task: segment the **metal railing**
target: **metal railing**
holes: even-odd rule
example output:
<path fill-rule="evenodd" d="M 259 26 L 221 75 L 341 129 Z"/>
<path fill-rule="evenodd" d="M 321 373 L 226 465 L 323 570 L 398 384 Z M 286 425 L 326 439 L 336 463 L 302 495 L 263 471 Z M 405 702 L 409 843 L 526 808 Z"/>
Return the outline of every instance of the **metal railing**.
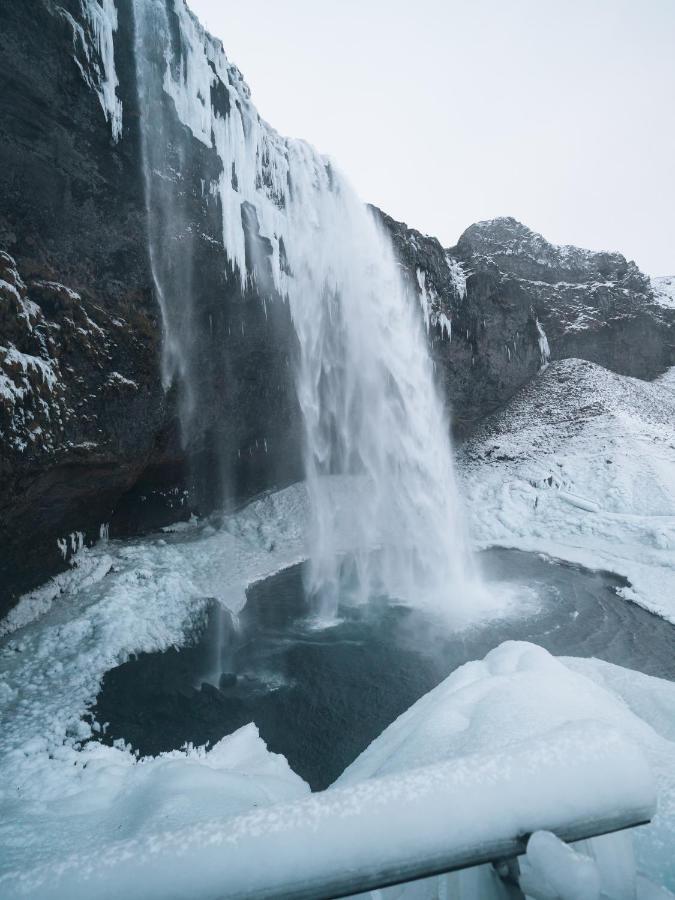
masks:
<path fill-rule="evenodd" d="M 263 807 L 236 817 L 110 846 L 95 857 L 67 859 L 58 868 L 31 873 L 18 895 L 43 898 L 158 900 L 330 900 L 491 862 L 505 862 L 525 852 L 528 836 L 538 830 L 550 831 L 566 842 L 577 841 L 646 823 L 655 811 L 655 791 L 652 777 L 642 752 L 616 732 L 591 722 L 569 725 L 527 743 L 514 745 L 500 754 L 467 756 L 310 795 L 294 802 Z"/>

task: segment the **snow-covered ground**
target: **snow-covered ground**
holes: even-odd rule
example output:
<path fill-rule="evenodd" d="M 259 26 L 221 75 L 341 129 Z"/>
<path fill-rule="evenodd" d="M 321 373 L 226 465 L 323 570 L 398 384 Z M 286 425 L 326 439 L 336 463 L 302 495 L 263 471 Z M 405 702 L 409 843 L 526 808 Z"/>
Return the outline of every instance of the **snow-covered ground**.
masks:
<path fill-rule="evenodd" d="M 657 304 L 668 308 L 675 309 L 675 276 L 658 276 L 651 278 L 651 283 Z"/>
<path fill-rule="evenodd" d="M 289 768 L 283 758 L 268 753 L 253 725 L 222 741 L 208 751 L 187 750 L 140 762 L 129 749 L 86 742 L 92 727 L 80 718 L 97 693 L 104 673 L 136 652 L 158 650 L 181 644 L 205 611 L 209 597 L 216 597 L 236 611 L 243 604 L 246 584 L 302 558 L 301 537 L 305 495 L 301 488 L 292 489 L 260 500 L 228 523 L 232 533 L 197 523 L 160 536 L 126 544 L 102 543 L 77 555 L 78 567 L 23 600 L 5 626 L 14 630 L 0 645 L 0 700 L 3 716 L 0 744 L 0 870 L 19 869 L 62 857 L 76 846 L 92 849 L 142 830 L 192 822 L 217 813 L 227 816 L 254 805 L 295 797 L 309 789 Z M 275 549 L 268 536 L 271 532 L 284 535 Z"/>
<path fill-rule="evenodd" d="M 512 747 L 525 740 L 538 738 L 567 723 L 594 721 L 616 729 L 636 742 L 646 753 L 659 786 L 659 810 L 652 824 L 632 832 L 638 871 L 657 884 L 675 887 L 675 685 L 597 660 L 556 659 L 541 648 L 525 642 L 505 642 L 481 660 L 465 664 L 415 704 L 382 733 L 339 778 L 336 785 L 352 784 L 358 781 L 448 759 L 460 759 L 471 753 L 503 751 L 505 760 Z M 391 890 L 391 897 L 407 900 L 430 900 L 439 896 L 490 899 L 507 897 L 487 866 L 444 876 L 446 894 L 442 893 L 436 879 Z M 612 900 L 635 897 L 630 884 L 631 839 L 623 835 L 593 839 L 580 849 L 598 859 L 602 886 Z M 641 896 L 650 897 L 645 885 Z"/>
<path fill-rule="evenodd" d="M 652 383 L 618 375 L 586 361 L 565 360 L 553 363 L 483 426 L 462 452 L 462 469 L 473 538 L 479 546 L 496 545 L 543 553 L 596 569 L 604 569 L 625 577 L 631 584 L 621 591 L 625 597 L 675 623 L 675 368 Z"/>
<path fill-rule="evenodd" d="M 515 806 L 528 810 L 527 817 L 552 815 L 541 795 L 557 796 L 563 806 L 571 801 L 549 777 L 530 797 L 501 805 L 491 785 L 505 779 L 504 792 L 525 791 L 547 767 L 547 753 L 574 770 L 573 753 L 584 754 L 583 737 L 590 735 L 597 752 L 604 735 L 609 770 L 615 750 L 622 752 L 626 740 L 640 748 L 648 760 L 659 787 L 659 811 L 652 824 L 634 832 L 598 838 L 576 846 L 572 860 L 546 862 L 556 848 L 537 846 L 528 870 L 533 898 L 572 900 L 654 900 L 673 896 L 652 884 L 675 886 L 675 861 L 671 851 L 675 837 L 675 685 L 592 660 L 557 660 L 537 645 L 509 641 L 489 653 L 485 659 L 462 666 L 397 719 L 343 774 L 334 787 L 348 788 L 374 777 L 404 774 L 420 766 L 450 762 L 460 790 L 478 798 L 483 810 L 470 830 L 487 834 L 499 831 Z M 67 832 L 69 844 L 58 849 L 53 846 L 0 879 L 1 895 L 61 898 L 80 896 L 184 898 L 186 882 L 193 898 L 215 898 L 225 884 L 221 855 L 237 850 L 237 833 L 254 840 L 259 828 L 273 837 L 283 831 L 283 806 L 242 821 L 231 835 L 227 821 L 246 809 L 302 796 L 303 786 L 278 759 L 265 752 L 251 725 L 219 743 L 209 755 L 171 753 L 143 763 L 128 763 L 133 775 L 122 789 L 96 754 L 87 762 L 98 770 L 98 779 L 81 788 L 79 802 L 55 803 L 46 823 L 36 819 L 27 852 L 34 854 L 51 829 Z M 505 900 L 509 895 L 487 865 L 436 879 L 384 891 L 382 896 L 412 900 L 453 897 L 469 900 Z M 354 815 L 356 796 L 335 797 L 337 817 Z M 569 867 L 577 871 L 585 859 L 582 879 L 586 891 L 570 892 Z M 547 894 L 546 883 L 554 873 L 567 880 L 565 893 Z M 602 806 L 611 776 L 603 787 L 597 780 L 582 786 L 584 793 L 596 793 Z M 636 795 L 651 791 L 643 772 L 636 772 Z M 387 831 L 385 823 L 372 835 L 375 856 Z M 108 829 L 92 838 L 84 829 L 95 827 L 101 815 Z M 322 820 L 321 804 L 306 807 L 311 822 Z M 317 848 L 306 870 L 320 869 L 321 846 Z M 312 830 L 313 824 L 294 819 L 290 831 Z M 414 784 L 404 783 L 408 805 L 414 805 Z M 533 768 L 529 778 L 519 768 L 526 757 Z M 266 862 L 287 871 L 283 857 Z M 247 876 L 240 861 L 236 883 Z M 527 757 L 527 746 L 536 747 L 535 759 Z M 142 884 L 148 872 L 152 873 L 152 884 Z M 304 856 L 305 846 L 289 848 Z M 457 815 L 466 817 L 466 800 Z M 400 842 L 403 825 L 394 830 Z M 221 757 L 207 765 L 208 756 Z M 41 803 L 43 816 L 50 804 Z M 460 846 L 465 833 L 455 836 Z M 371 799 L 379 797 L 375 784 Z M 477 783 L 473 771 L 482 773 Z"/>
<path fill-rule="evenodd" d="M 114 841 L 237 814 L 253 806 L 302 796 L 308 789 L 280 757 L 269 753 L 251 725 L 207 750 L 188 749 L 141 761 L 128 748 L 86 742 L 92 728 L 81 716 L 97 694 L 104 673 L 133 654 L 181 644 L 214 597 L 236 612 L 243 606 L 247 584 L 306 558 L 307 491 L 298 485 L 256 501 L 218 527 L 197 521 L 138 541 L 102 543 L 77 555 L 77 567 L 27 597 L 0 626 L 0 702 L 3 716 L 0 749 L 0 895 L 9 897 L 16 886 L 16 873 L 58 861 L 75 849 L 86 854 Z M 587 363 L 569 360 L 551 365 L 465 447 L 461 458 L 467 510 L 476 544 L 518 547 L 613 571 L 628 578 L 625 596 L 675 622 L 675 371 L 650 384 L 618 376 Z M 481 662 L 469 664 L 413 707 L 348 769 L 343 781 L 473 751 L 548 731 L 565 721 L 591 718 L 623 730 L 644 748 L 660 784 L 659 814 L 653 825 L 636 834 L 638 862 L 654 882 L 675 886 L 675 685 L 592 660 L 557 660 L 530 645 L 508 645 Z M 349 483 L 335 484 L 335 503 L 349 503 Z"/>

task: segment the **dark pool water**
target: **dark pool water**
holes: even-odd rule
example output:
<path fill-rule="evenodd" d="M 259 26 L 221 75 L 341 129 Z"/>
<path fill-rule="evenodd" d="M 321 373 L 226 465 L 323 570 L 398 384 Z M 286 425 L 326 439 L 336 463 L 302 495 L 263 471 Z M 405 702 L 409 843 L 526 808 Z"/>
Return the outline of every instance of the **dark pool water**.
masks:
<path fill-rule="evenodd" d="M 270 750 L 284 754 L 291 766 L 315 789 L 325 789 L 390 722 L 462 663 L 482 656 L 506 639 L 531 640 L 557 655 L 592 656 L 675 681 L 675 627 L 616 595 L 625 582 L 610 574 L 593 572 L 521 552 L 496 549 L 481 554 L 487 579 L 524 585 L 539 598 L 514 609 L 510 616 L 456 632 L 422 612 L 382 601 L 341 610 L 342 620 L 334 628 L 312 629 L 302 587 L 302 566 L 296 566 L 250 588 L 247 603 L 237 623 L 215 606 L 190 646 L 154 654 L 142 654 L 107 673 L 91 715 L 100 723 L 108 723 L 103 741 L 123 738 L 143 755 L 179 748 L 188 741 L 196 745 L 215 741 L 254 720 Z"/>

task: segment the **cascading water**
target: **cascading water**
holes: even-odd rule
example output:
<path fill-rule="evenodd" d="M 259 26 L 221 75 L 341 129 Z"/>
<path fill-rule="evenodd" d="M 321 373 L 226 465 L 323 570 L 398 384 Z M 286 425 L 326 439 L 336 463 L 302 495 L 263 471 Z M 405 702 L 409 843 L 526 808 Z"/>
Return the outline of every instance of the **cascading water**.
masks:
<path fill-rule="evenodd" d="M 207 34 L 182 0 L 134 0 L 137 35 L 136 45 L 153 272 L 163 311 L 166 331 L 165 374 L 183 379 L 187 428 L 194 400 L 190 316 L 190 244 L 181 242 L 183 257 L 176 266 L 176 245 L 168 232 L 174 228 L 176 179 L 168 177 L 184 152 L 160 113 L 168 94 L 178 119 L 200 143 L 216 153 L 220 164 L 217 176 L 206 179 L 206 194 L 217 197 L 222 211 L 223 242 L 228 262 L 243 286 L 253 287 L 262 304 L 288 301 L 300 348 L 295 380 L 305 428 L 305 465 L 311 512 L 308 586 L 320 618 L 334 617 L 345 567 L 355 593 L 363 599 L 378 592 L 412 602 L 443 601 L 455 610 L 468 603 L 474 577 L 454 482 L 447 420 L 435 387 L 418 304 L 400 271 L 390 242 L 373 216 L 331 164 L 303 142 L 284 139 L 259 118 L 240 72 L 228 62 L 220 42 Z M 347 544 L 361 549 L 346 561 L 342 552 Z"/>
<path fill-rule="evenodd" d="M 293 277 L 288 288 L 301 350 L 297 387 L 305 421 L 307 445 L 306 467 L 313 519 L 313 541 L 309 572 L 309 589 L 318 598 L 321 615 L 333 615 L 340 590 L 341 550 L 345 535 L 362 550 L 356 555 L 356 591 L 364 598 L 376 593 L 407 599 L 464 602 L 470 565 L 454 482 L 446 416 L 436 391 L 418 306 L 401 275 L 390 243 L 373 216 L 336 172 L 326 166 L 296 187 L 290 212 L 293 217 L 288 253 Z M 335 484 L 329 475 L 355 475 L 353 482 Z"/>
<path fill-rule="evenodd" d="M 179 383 L 182 429 L 185 436 L 190 432 L 195 406 L 195 354 L 192 346 L 194 333 L 192 291 L 194 240 L 181 200 L 180 174 L 185 168 L 190 150 L 188 141 L 181 140 L 176 128 L 176 118 L 166 103 L 163 80 L 159 75 L 170 62 L 170 44 L 169 13 L 166 3 L 150 0 L 134 0 L 135 52 L 140 120 L 140 134 L 147 217 L 148 247 L 153 280 L 163 319 L 164 336 L 162 364 L 162 380 L 167 389 L 175 379 Z"/>

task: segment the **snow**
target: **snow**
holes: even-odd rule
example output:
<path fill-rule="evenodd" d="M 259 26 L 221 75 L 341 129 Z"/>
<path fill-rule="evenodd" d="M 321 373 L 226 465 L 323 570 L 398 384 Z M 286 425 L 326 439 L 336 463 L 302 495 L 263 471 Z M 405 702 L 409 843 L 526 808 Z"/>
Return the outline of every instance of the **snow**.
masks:
<path fill-rule="evenodd" d="M 77 753 L 64 749 L 52 751 L 52 768 L 61 774 L 56 791 L 40 767 L 29 772 L 23 764 L 23 775 L 35 774 L 41 791 L 28 788 L 29 797 L 16 802 L 4 811 L 14 813 L 13 823 L 4 820 L 5 866 L 24 854 L 29 854 L 19 873 L 15 871 L 0 877 L 0 893 L 5 898 L 21 895 L 35 865 L 47 860 L 58 864 L 74 848 L 100 856 L 103 849 L 115 842 L 145 834 L 160 834 L 196 821 L 226 820 L 242 811 L 300 797 L 309 791 L 308 786 L 290 770 L 284 758 L 269 752 L 254 726 L 248 724 L 207 750 L 191 748 L 137 761 L 124 747 L 107 747 L 92 741 Z M 37 760 L 41 747 L 25 745 L 22 755 Z M 114 881 L 107 886 L 106 896 L 125 896 L 116 890 Z M 42 884 L 35 895 L 45 897 L 50 893 L 50 887 Z M 39 816 L 40 824 L 36 834 L 34 821 Z M 192 876 L 196 890 L 198 874 Z M 76 896 L 67 892 L 62 897 Z"/>
<path fill-rule="evenodd" d="M 487 259 L 512 256 L 528 257 L 533 263 L 553 272 L 559 270 L 572 272 L 581 268 L 587 270 L 589 276 L 596 275 L 596 284 L 603 284 L 609 287 L 618 283 L 610 280 L 597 281 L 601 268 L 598 264 L 598 260 L 610 258 L 621 270 L 625 265 L 625 259 L 617 252 L 601 253 L 572 245 L 557 245 L 549 243 L 544 237 L 511 217 L 498 217 L 493 219 L 482 221 L 470 226 L 477 253 Z M 556 280 L 554 284 L 565 284 L 564 280 Z"/>
<path fill-rule="evenodd" d="M 576 852 L 550 832 L 534 832 L 528 843 L 526 859 L 521 865 L 520 886 L 528 897 L 560 898 L 560 900 L 598 900 L 601 887 L 599 874 L 597 868 L 589 857 Z"/>
<path fill-rule="evenodd" d="M 317 888 L 349 884 L 357 873 L 410 872 L 422 855 L 433 863 L 445 859 L 468 860 L 472 854 L 498 852 L 547 822 L 555 830 L 580 821 L 590 824 L 606 816 L 615 822 L 625 809 L 638 818 L 652 813 L 653 780 L 639 749 L 615 732 L 588 723 L 561 727 L 543 738 L 513 744 L 499 754 L 474 754 L 427 767 L 337 788 L 292 803 L 269 806 L 236 817 L 221 809 L 218 817 L 199 825 L 176 827 L 176 819 L 162 815 L 160 832 L 154 831 L 155 821 L 142 821 L 143 834 L 112 843 L 102 852 L 77 852 L 54 865 L 34 868 L 18 877 L 9 896 L 74 899 L 95 896 L 173 900 L 187 896 L 213 900 L 225 892 L 231 897 L 317 896 Z M 173 773 L 167 786 L 173 813 L 176 787 Z M 193 773 L 184 773 L 185 787 L 193 791 Z"/>
<path fill-rule="evenodd" d="M 458 297 L 461 300 L 465 299 L 467 294 L 467 274 L 459 260 L 455 259 L 449 253 L 445 253 L 445 257 L 449 272 L 451 281 Z"/>
<path fill-rule="evenodd" d="M 675 276 L 660 276 L 651 278 L 651 285 L 654 292 L 655 300 L 658 305 L 671 309 L 675 309 Z"/>
<path fill-rule="evenodd" d="M 459 765 L 470 754 L 493 753 L 507 765 L 513 748 L 559 734 L 558 729 L 571 723 L 595 723 L 601 733 L 609 734 L 613 729 L 641 747 L 659 784 L 659 810 L 651 824 L 631 832 L 637 866 L 643 877 L 640 896 L 648 896 L 646 879 L 673 888 L 675 884 L 675 860 L 671 851 L 675 843 L 675 685 L 596 660 L 557 660 L 540 647 L 524 642 L 506 642 L 479 661 L 467 663 L 418 701 L 382 733 L 336 781 L 338 787 L 448 759 Z M 595 871 L 606 891 L 617 871 L 625 873 L 624 862 L 632 856 L 631 840 L 622 835 L 612 835 L 577 844 L 575 851 L 597 860 L 594 867 L 582 859 L 583 872 Z M 483 900 L 506 896 L 494 888 L 494 876 L 486 866 L 442 877 L 448 896 L 479 897 Z M 392 890 L 390 896 L 407 900 L 429 900 L 438 896 L 438 878 Z M 538 846 L 536 841 L 531 860 L 541 872 L 542 856 L 557 854 L 548 846 Z M 555 863 L 549 859 L 542 866 L 549 875 L 555 873 Z M 625 883 L 624 889 L 630 891 L 634 871 Z M 585 785 L 591 795 L 596 785 L 592 780 Z M 624 896 L 608 891 L 608 898 Z"/>
<path fill-rule="evenodd" d="M 107 381 L 109 385 L 116 386 L 129 387 L 138 390 L 138 386 L 137 382 L 127 378 L 120 373 L 115 371 L 109 373 Z"/>
<path fill-rule="evenodd" d="M 650 383 L 612 373 L 593 364 L 577 360 L 555 361 L 520 392 L 500 413 L 490 419 L 461 451 L 461 470 L 472 534 L 478 546 L 504 546 L 542 553 L 595 569 L 604 569 L 624 577 L 631 583 L 620 591 L 623 596 L 675 623 L 675 370 Z"/>
<path fill-rule="evenodd" d="M 30 446 L 44 448 L 51 447 L 53 440 L 51 431 L 46 431 L 37 425 L 36 410 L 38 406 L 48 420 L 54 412 L 58 415 L 60 394 L 59 367 L 58 360 L 21 352 L 11 342 L 6 346 L 0 346 L 0 402 L 8 413 L 9 441 L 14 448 L 22 452 Z M 27 301 L 22 301 L 20 309 L 28 331 L 34 331 L 31 317 L 36 318 Z M 42 341 L 43 353 L 48 353 Z"/>
<path fill-rule="evenodd" d="M 53 368 L 53 361 L 49 361 L 36 356 L 20 352 L 11 344 L 7 347 L 0 346 L 0 351 L 3 355 L 3 364 L 8 367 L 19 368 L 23 374 L 32 373 L 38 374 L 49 391 L 53 391 L 59 380 Z M 21 383 L 17 382 L 16 378 L 13 378 L 14 384 L 10 384 L 10 380 L 7 376 L 3 376 L 3 383 L 7 383 L 2 390 L 4 395 L 14 403 L 22 399 L 26 391 L 30 391 L 30 386 L 27 380 L 19 378 Z"/>

